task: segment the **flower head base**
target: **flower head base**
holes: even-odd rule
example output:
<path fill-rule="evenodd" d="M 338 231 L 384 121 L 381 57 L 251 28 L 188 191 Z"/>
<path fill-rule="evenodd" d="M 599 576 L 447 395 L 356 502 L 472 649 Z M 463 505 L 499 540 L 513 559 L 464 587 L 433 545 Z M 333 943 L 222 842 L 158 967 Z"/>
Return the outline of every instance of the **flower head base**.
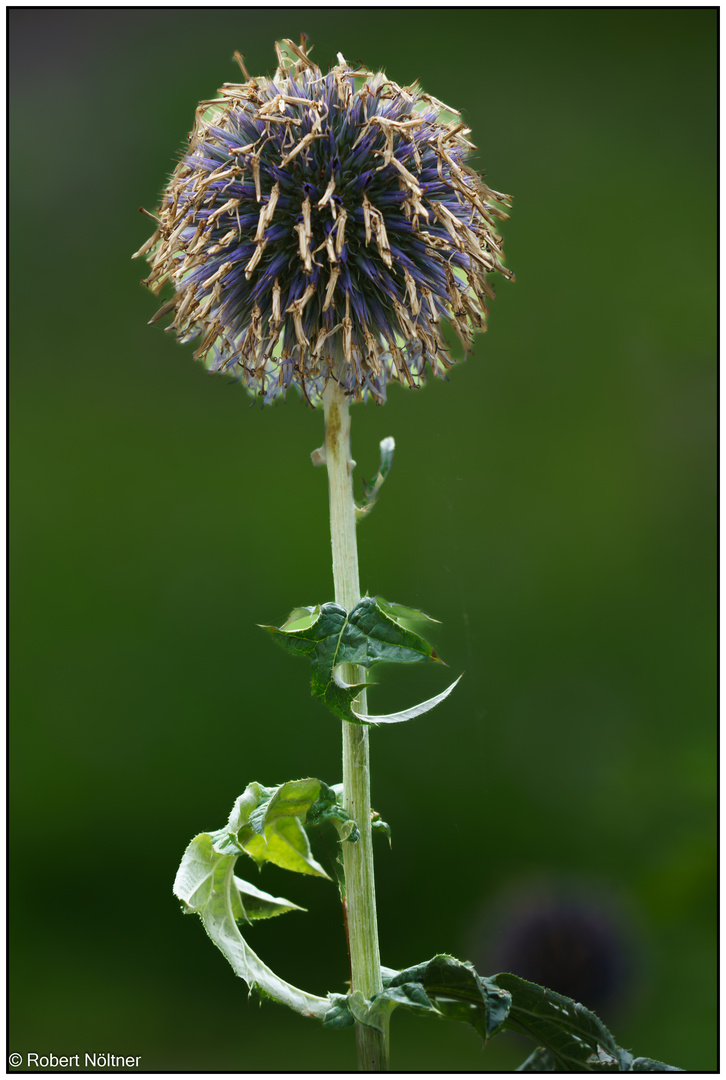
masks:
<path fill-rule="evenodd" d="M 472 145 L 457 114 L 416 86 L 401 88 L 382 74 L 351 68 L 339 54 L 339 64 L 324 76 L 301 45 L 277 46 L 279 66 L 273 79 L 247 77 L 244 84 L 224 84 L 217 99 L 200 103 L 187 152 L 171 178 L 158 213 L 158 229 L 137 254 L 148 254 L 152 270 L 146 282 L 156 294 L 169 279 L 176 293 L 151 320 L 174 311 L 172 328 L 182 342 L 201 337 L 194 355 L 211 370 L 232 374 L 268 402 L 295 385 L 313 405 L 319 401 L 327 379 L 334 377 L 353 398 L 383 402 L 388 380 L 420 386 L 426 365 L 435 376 L 444 376 L 451 365 L 441 323 L 449 320 L 469 352 L 474 331 L 485 329 L 486 300 L 494 295 L 486 275 L 494 270 L 512 278 L 502 263 L 501 240 L 494 227 L 510 197 L 492 191 L 466 163 Z"/>

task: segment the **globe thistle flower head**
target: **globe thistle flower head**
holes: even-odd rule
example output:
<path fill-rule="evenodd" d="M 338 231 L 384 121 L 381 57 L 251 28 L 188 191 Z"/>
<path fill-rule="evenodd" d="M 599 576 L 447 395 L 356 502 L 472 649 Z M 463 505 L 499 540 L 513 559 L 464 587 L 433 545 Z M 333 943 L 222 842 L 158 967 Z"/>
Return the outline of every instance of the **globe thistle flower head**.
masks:
<path fill-rule="evenodd" d="M 487 275 L 497 271 L 509 279 L 495 222 L 505 218 L 509 197 L 491 190 L 466 162 L 473 148 L 460 115 L 416 86 L 400 87 L 383 74 L 349 66 L 339 53 L 337 65 L 325 75 L 311 60 L 304 41 L 298 47 L 288 40 L 277 46 L 279 66 L 272 79 L 248 77 L 243 84 L 224 83 L 216 99 L 200 103 L 187 150 L 171 178 L 159 209 L 157 230 L 136 255 L 147 254 L 152 270 L 145 282 L 155 294 L 169 281 L 176 290 L 151 321 L 173 312 L 171 327 L 181 341 L 198 340 L 195 356 L 212 371 L 232 374 L 268 403 L 294 385 L 311 404 L 318 404 L 328 378 L 336 379 L 352 398 L 384 401 L 389 380 L 415 387 L 423 382 L 426 370 L 443 377 L 452 364 L 442 326 L 448 320 L 469 352 L 475 331 L 485 330 L 487 299 L 495 296 Z"/>

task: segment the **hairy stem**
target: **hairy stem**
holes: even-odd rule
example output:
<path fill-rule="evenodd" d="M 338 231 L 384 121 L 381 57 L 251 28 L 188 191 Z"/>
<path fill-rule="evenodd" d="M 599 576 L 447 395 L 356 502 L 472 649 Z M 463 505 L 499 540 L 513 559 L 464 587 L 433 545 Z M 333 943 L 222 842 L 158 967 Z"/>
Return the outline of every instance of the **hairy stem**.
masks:
<path fill-rule="evenodd" d="M 369 730 L 367 726 L 343 721 L 343 792 L 345 808 L 361 830 L 358 843 L 343 843 L 348 933 L 351 968 L 351 989 L 362 993 L 367 1000 L 382 990 L 373 865 L 370 804 Z M 335 601 L 349 612 L 360 599 L 355 508 L 353 496 L 349 406 L 348 400 L 336 382 L 330 378 L 324 391 L 325 429 L 325 456 L 329 479 L 331 531 Z M 356 1024 L 359 1071 L 385 1071 L 388 1066 L 388 1041 L 386 1035 L 360 1024 Z M 343 665 L 341 675 L 346 683 L 357 683 L 363 680 L 358 665 Z M 362 712 L 366 709 L 364 690 L 359 699 Z"/>

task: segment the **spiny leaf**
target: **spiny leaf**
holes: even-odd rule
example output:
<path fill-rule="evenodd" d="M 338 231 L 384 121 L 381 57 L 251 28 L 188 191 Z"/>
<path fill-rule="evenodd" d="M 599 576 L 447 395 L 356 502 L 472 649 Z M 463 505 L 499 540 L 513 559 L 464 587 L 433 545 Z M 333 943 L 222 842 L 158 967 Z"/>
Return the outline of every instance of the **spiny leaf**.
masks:
<path fill-rule="evenodd" d="M 505 973 L 494 976 L 494 982 L 511 993 L 512 1003 L 505 1027 L 528 1036 L 541 1045 L 523 1064 L 518 1071 L 589 1072 L 613 1072 L 638 1071 L 661 1072 L 682 1070 L 644 1057 L 636 1058 L 629 1051 L 618 1046 L 610 1032 L 595 1013 L 567 997 L 511 974 Z"/>
<path fill-rule="evenodd" d="M 247 853 L 260 864 L 269 861 L 287 870 L 329 877 L 321 865 L 313 858 L 304 825 L 308 811 L 318 799 L 320 792 L 320 781 L 312 779 L 287 782 L 276 788 L 265 788 L 254 782 L 249 785 L 235 803 L 226 828 L 211 835 L 216 850 L 224 854 Z"/>
<path fill-rule="evenodd" d="M 385 614 L 401 625 L 411 622 L 415 623 L 426 622 L 439 624 L 439 620 L 437 620 L 420 611 L 401 604 L 386 601 L 382 598 L 378 596 L 377 601 L 378 605 Z"/>
<path fill-rule="evenodd" d="M 394 988 L 404 983 L 419 983 L 442 1014 L 451 1018 L 465 1020 L 473 1024 L 483 1037 L 485 1041 L 500 1030 L 508 1015 L 511 1003 L 511 995 L 490 979 L 481 977 L 470 963 L 460 961 L 450 955 L 440 954 L 425 963 L 404 970 L 383 980 L 386 988 Z"/>
<path fill-rule="evenodd" d="M 264 627 L 281 646 L 293 654 L 310 656 L 312 662 L 311 681 L 313 693 L 324 701 L 335 715 L 349 721 L 373 724 L 401 722 L 423 714 L 444 699 L 454 687 L 455 683 L 442 693 L 421 704 L 394 714 L 371 716 L 354 709 L 353 704 L 366 682 L 347 684 L 340 678 L 339 669 L 342 663 L 369 670 L 373 665 L 384 661 L 398 663 L 441 662 L 432 646 L 406 624 L 429 619 L 424 614 L 402 605 L 393 604 L 378 597 L 366 597 L 358 602 L 349 614 L 340 605 L 333 603 L 295 609 L 283 627 Z"/>
<path fill-rule="evenodd" d="M 238 893 L 242 910 L 239 916 L 235 915 L 236 921 L 252 922 L 260 919 L 264 919 L 295 910 L 303 911 L 307 910 L 298 905 L 279 897 L 274 897 L 246 881 L 234 876 L 233 883 Z M 234 897 L 234 889 L 231 893 Z"/>
<path fill-rule="evenodd" d="M 249 947 L 241 935 L 238 924 L 245 909 L 244 899 L 233 874 L 237 856 L 222 854 L 215 850 L 211 834 L 200 834 L 192 840 L 185 853 L 174 883 L 174 894 L 185 903 L 186 912 L 199 914 L 208 935 L 230 963 L 236 974 L 243 979 L 251 990 L 255 989 L 306 1016 L 322 1019 L 330 1007 L 329 1000 L 303 991 L 282 979 L 269 969 Z"/>
<path fill-rule="evenodd" d="M 512 1004 L 506 1026 L 531 1038 L 546 1050 L 553 1062 L 556 1071 L 630 1071 L 633 1059 L 629 1052 L 618 1047 L 610 1032 L 594 1013 L 571 999 L 505 972 L 494 977 L 496 983 L 511 994 Z"/>
<path fill-rule="evenodd" d="M 485 1040 L 507 1028 L 528 1036 L 540 1045 L 517 1070 L 528 1072 L 586 1072 L 639 1071 L 662 1072 L 680 1070 L 645 1057 L 634 1058 L 630 1052 L 619 1047 L 608 1030 L 595 1014 L 570 999 L 513 975 L 503 974 L 487 978 L 480 976 L 472 965 L 440 954 L 427 962 L 398 972 L 382 968 L 384 990 L 369 1001 L 356 994 L 336 998 L 333 1026 L 346 1026 L 342 1014 L 346 1005 L 353 1019 L 384 1032 L 392 1010 L 400 1005 L 432 1015 L 472 1023 Z"/>
<path fill-rule="evenodd" d="M 276 642 L 290 653 L 309 656 L 312 661 L 311 681 L 313 693 L 322 699 L 335 714 L 342 718 L 350 718 L 350 704 L 360 692 L 362 685 L 347 687 L 334 679 L 334 670 L 344 659 L 337 660 L 341 639 L 348 621 L 346 610 L 333 602 L 314 607 L 296 608 L 282 627 L 264 626 Z"/>
<path fill-rule="evenodd" d="M 252 782 L 235 802 L 226 827 L 216 832 L 199 834 L 188 846 L 175 879 L 174 894 L 184 902 L 186 912 L 199 914 L 208 934 L 249 988 L 289 1006 L 304 1015 L 322 1018 L 330 1007 L 330 1001 L 302 991 L 276 976 L 249 947 L 241 936 L 239 925 L 303 908 L 287 900 L 271 895 L 234 875 L 236 861 L 244 852 L 259 864 L 270 862 L 289 870 L 329 877 L 311 854 L 306 828 L 328 824 L 335 826 L 341 839 L 358 840 L 359 829 L 340 804 L 342 785 L 331 787 L 316 779 L 309 778 L 271 787 Z"/>
<path fill-rule="evenodd" d="M 359 993 L 347 995 L 347 1007 L 354 1019 L 379 1031 L 385 1031 L 393 1010 L 400 1006 L 433 1016 L 466 1020 L 474 1024 L 485 1039 L 499 1030 L 506 1017 L 510 1002 L 509 994 L 478 975 L 472 965 L 445 955 L 440 955 L 427 962 L 398 972 L 386 968 L 382 969 L 384 989 L 367 1002 Z M 340 1013 L 343 1006 L 339 996 L 329 1025 L 327 1015 L 324 1022 L 329 1026 L 344 1027 Z"/>
<path fill-rule="evenodd" d="M 441 662 L 433 647 L 419 635 L 408 629 L 396 614 L 396 606 L 378 597 L 363 597 L 351 612 L 341 642 L 341 649 L 335 664 L 346 662 L 362 665 L 367 668 L 380 661 L 400 663 L 414 663 L 424 661 Z"/>

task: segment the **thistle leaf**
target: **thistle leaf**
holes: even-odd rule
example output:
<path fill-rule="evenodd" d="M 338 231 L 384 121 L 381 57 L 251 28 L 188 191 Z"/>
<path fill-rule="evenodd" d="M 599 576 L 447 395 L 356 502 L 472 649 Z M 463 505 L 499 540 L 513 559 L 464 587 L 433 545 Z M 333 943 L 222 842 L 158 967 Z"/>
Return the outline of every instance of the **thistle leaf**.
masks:
<path fill-rule="evenodd" d="M 305 1015 L 322 1019 L 331 1007 L 331 1000 L 312 995 L 291 985 L 271 971 L 249 947 L 241 935 L 240 926 L 302 908 L 284 898 L 272 896 L 234 874 L 235 864 L 244 853 L 260 864 L 270 862 L 289 870 L 328 878 L 328 874 L 311 855 L 307 828 L 334 825 L 341 840 L 358 841 L 359 829 L 339 803 L 342 785 L 331 787 L 316 779 L 309 778 L 267 788 L 253 781 L 235 802 L 226 827 L 216 832 L 199 834 L 191 841 L 184 855 L 174 883 L 174 893 L 184 904 L 185 912 L 199 914 L 209 937 L 225 956 L 235 971 L 249 986 Z"/>
<path fill-rule="evenodd" d="M 393 604 L 378 597 L 364 597 L 348 614 L 340 605 L 333 603 L 295 609 L 282 627 L 264 626 L 275 641 L 292 654 L 309 656 L 312 664 L 311 677 L 312 691 L 339 717 L 349 721 L 375 724 L 400 722 L 421 715 L 443 700 L 451 691 L 455 683 L 442 693 L 417 706 L 399 713 L 370 717 L 355 710 L 352 704 L 368 682 L 346 683 L 340 676 L 339 667 L 345 663 L 368 670 L 377 663 L 386 662 L 409 664 L 423 662 L 441 662 L 433 647 L 407 625 L 411 622 L 432 621 L 422 613 L 401 605 Z"/>
<path fill-rule="evenodd" d="M 527 1036 L 539 1045 L 518 1070 L 528 1072 L 662 1072 L 681 1070 L 645 1057 L 636 1057 L 616 1044 L 610 1032 L 594 1013 L 568 998 L 511 974 L 501 974 L 488 978 L 480 976 L 472 965 L 446 955 L 440 955 L 427 962 L 398 972 L 383 968 L 384 990 L 369 1001 L 360 1000 L 360 995 L 348 995 L 347 1007 L 353 1019 L 382 1031 L 393 1008 L 402 1005 L 432 1015 L 471 1023 L 485 1040 L 507 1028 Z M 344 1027 L 344 1000 L 338 994 L 335 1005 L 334 1026 Z"/>
<path fill-rule="evenodd" d="M 208 936 L 228 960 L 236 974 L 243 979 L 251 990 L 255 989 L 305 1016 L 322 1019 L 330 1007 L 328 999 L 307 993 L 282 979 L 269 969 L 249 947 L 240 933 L 238 922 L 246 916 L 251 919 L 254 905 L 249 905 L 250 887 L 245 883 L 244 895 L 234 875 L 236 856 L 222 854 L 215 850 L 211 834 L 200 834 L 192 840 L 185 853 L 174 883 L 174 894 L 184 902 L 186 913 L 199 913 Z M 255 899 L 264 901 L 270 915 L 269 905 L 287 905 L 288 902 L 262 894 Z M 289 905 L 286 910 L 294 909 L 297 905 Z"/>
<path fill-rule="evenodd" d="M 260 865 L 267 861 L 291 871 L 329 877 L 321 865 L 313 858 L 304 826 L 308 812 L 320 797 L 321 782 L 314 779 L 287 782 L 276 788 L 265 788 L 253 781 L 236 801 L 225 828 L 211 835 L 215 850 L 223 854 L 239 855 L 243 852 L 251 856 Z"/>
<path fill-rule="evenodd" d="M 509 1013 L 512 1000 L 510 993 L 498 986 L 494 980 L 480 976 L 470 963 L 460 961 L 448 955 L 440 954 L 427 962 L 383 978 L 386 992 L 414 982 L 422 987 L 438 1013 L 450 1019 L 465 1020 L 475 1027 L 485 1041 L 501 1029 Z"/>
<path fill-rule="evenodd" d="M 504 1026 L 532 1038 L 540 1046 L 523 1064 L 518 1071 L 586 1072 L 681 1071 L 677 1068 L 644 1057 L 636 1058 L 627 1050 L 618 1046 L 610 1032 L 595 1013 L 567 997 L 511 974 L 503 973 L 493 977 L 493 981 L 511 995 L 512 1005 Z"/>
<path fill-rule="evenodd" d="M 428 962 L 399 972 L 382 968 L 384 990 L 367 1002 L 359 993 L 347 995 L 347 1008 L 354 1019 L 379 1031 L 386 1030 L 392 1011 L 400 1006 L 431 1016 L 470 1021 L 486 1038 L 500 1029 L 510 1006 L 510 995 L 493 984 L 491 980 L 482 979 L 470 964 L 464 963 L 449 956 L 439 955 Z M 328 1026 L 345 1027 L 341 1014 L 343 1002 L 338 994 L 335 1005 L 335 1012 L 323 1022 Z"/>
<path fill-rule="evenodd" d="M 383 612 L 395 621 L 402 625 L 408 622 L 418 623 L 423 622 L 435 623 L 440 625 L 439 621 L 416 609 L 403 605 L 386 601 L 379 597 L 377 600 L 379 606 Z"/>
<path fill-rule="evenodd" d="M 306 909 L 285 899 L 272 896 L 254 885 L 235 876 L 233 880 L 241 901 L 242 911 L 240 916 L 235 916 L 236 921 L 242 920 L 249 923 L 261 919 L 265 919 L 294 910 L 305 911 Z"/>

